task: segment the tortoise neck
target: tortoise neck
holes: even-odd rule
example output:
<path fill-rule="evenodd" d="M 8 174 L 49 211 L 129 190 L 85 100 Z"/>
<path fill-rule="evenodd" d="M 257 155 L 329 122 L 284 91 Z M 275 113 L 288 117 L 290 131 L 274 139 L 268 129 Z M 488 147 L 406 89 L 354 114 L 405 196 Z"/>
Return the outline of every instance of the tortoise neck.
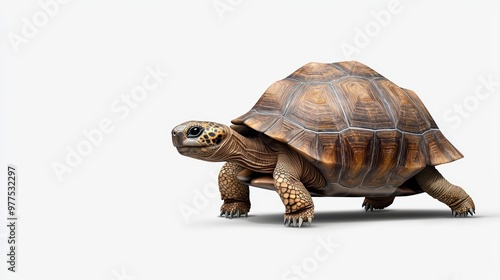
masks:
<path fill-rule="evenodd" d="M 263 173 L 273 173 L 275 167 L 277 162 L 277 155 L 260 137 L 248 138 L 231 129 L 230 130 L 230 134 L 226 142 L 217 152 L 221 157 L 222 161 L 225 161 L 235 163 L 247 169 Z"/>

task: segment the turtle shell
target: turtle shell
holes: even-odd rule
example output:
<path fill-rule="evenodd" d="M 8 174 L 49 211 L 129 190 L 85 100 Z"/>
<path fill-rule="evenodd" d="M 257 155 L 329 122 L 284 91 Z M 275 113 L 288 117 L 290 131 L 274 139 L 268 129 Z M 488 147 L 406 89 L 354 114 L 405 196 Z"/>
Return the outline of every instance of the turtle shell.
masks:
<path fill-rule="evenodd" d="M 446 139 L 419 98 L 413 91 L 401 88 L 364 64 L 354 61 L 348 61 L 328 64 L 318 63 L 309 63 L 300 68 L 286 78 L 272 84 L 249 112 L 233 120 L 233 124 L 247 126 L 289 146 L 301 154 L 321 172 L 330 186 L 335 187 L 334 194 L 349 195 L 387 195 L 394 194 L 397 188 L 420 171 L 427 165 L 437 165 L 454 161 L 464 156 Z"/>

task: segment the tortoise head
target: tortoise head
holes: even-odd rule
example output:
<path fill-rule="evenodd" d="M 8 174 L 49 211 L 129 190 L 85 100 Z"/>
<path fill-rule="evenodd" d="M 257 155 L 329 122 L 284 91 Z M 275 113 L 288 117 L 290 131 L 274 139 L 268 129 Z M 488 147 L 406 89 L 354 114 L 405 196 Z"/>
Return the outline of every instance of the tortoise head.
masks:
<path fill-rule="evenodd" d="M 179 153 L 185 156 L 208 161 L 219 161 L 217 156 L 215 155 L 222 145 L 224 145 L 230 133 L 230 128 L 224 125 L 212 122 L 200 121 L 189 121 L 176 126 L 172 131 L 172 140 L 173 144 L 177 149 Z"/>

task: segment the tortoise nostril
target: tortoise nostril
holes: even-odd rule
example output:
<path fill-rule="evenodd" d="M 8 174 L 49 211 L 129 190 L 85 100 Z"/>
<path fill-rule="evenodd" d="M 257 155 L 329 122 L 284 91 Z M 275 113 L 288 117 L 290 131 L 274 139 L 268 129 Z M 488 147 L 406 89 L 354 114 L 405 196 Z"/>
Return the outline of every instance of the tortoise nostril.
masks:
<path fill-rule="evenodd" d="M 176 136 L 176 131 L 173 131 L 172 134 L 172 136 Z"/>

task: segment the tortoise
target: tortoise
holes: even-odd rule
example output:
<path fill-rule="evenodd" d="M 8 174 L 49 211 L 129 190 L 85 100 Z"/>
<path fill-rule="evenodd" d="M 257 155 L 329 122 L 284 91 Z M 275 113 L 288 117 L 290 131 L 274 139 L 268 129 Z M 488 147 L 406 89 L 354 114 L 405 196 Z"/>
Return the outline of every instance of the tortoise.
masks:
<path fill-rule="evenodd" d="M 284 222 L 286 226 L 301 227 L 306 220 L 310 223 L 314 217 L 314 205 L 311 196 L 336 197 L 365 197 L 362 207 L 366 210 L 383 209 L 392 204 L 396 196 L 406 196 L 425 192 L 449 206 L 453 216 L 466 216 L 475 214 L 475 206 L 473 200 L 461 187 L 451 184 L 438 172 L 434 166 L 458 160 L 463 156 L 445 137 L 418 96 L 412 91 L 398 86 L 364 64 L 352 60 L 335 63 L 308 63 L 284 79 L 273 83 L 265 92 L 249 112 L 233 120 L 230 126 L 208 121 L 189 121 L 176 126 L 172 132 L 173 144 L 181 155 L 212 162 L 226 162 L 219 173 L 218 182 L 223 203 L 220 209 L 220 215 L 229 218 L 248 214 L 250 208 L 249 185 L 274 190 L 278 193 L 285 207 Z"/>

